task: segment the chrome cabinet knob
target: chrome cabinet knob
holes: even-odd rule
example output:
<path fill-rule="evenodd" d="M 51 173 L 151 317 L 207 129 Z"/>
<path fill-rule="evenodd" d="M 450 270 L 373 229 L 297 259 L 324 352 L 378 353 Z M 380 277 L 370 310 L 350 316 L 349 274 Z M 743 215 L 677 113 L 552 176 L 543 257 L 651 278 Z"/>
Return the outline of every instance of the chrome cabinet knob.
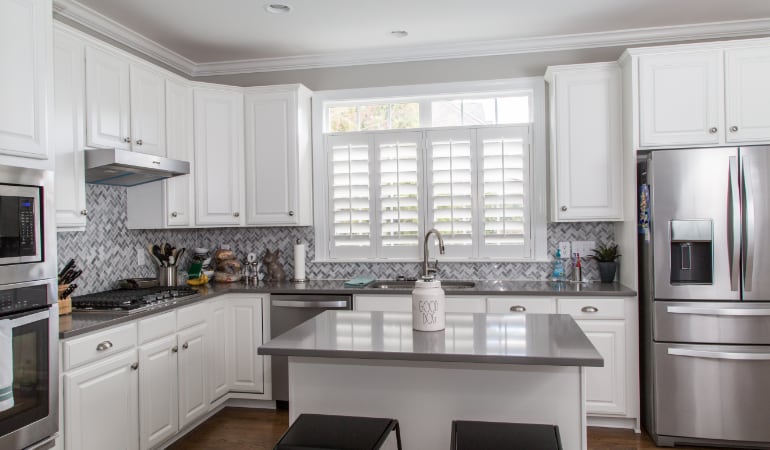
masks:
<path fill-rule="evenodd" d="M 289 211 L 288 214 L 290 216 L 294 216 L 295 214 L 295 212 L 293 211 Z"/>
<path fill-rule="evenodd" d="M 581 307 L 581 311 L 587 313 L 594 313 L 598 312 L 598 308 L 591 306 L 586 306 L 582 308 Z"/>
<path fill-rule="evenodd" d="M 561 209 L 561 211 L 567 211 L 568 208 L 566 206 L 562 206 Z"/>
<path fill-rule="evenodd" d="M 732 126 L 731 128 L 730 126 L 730 131 L 732 132 L 736 132 L 738 131 L 738 127 L 736 126 Z"/>
<path fill-rule="evenodd" d="M 178 346 L 173 346 L 175 347 L 172 347 L 171 351 L 174 353 L 177 353 L 178 351 Z"/>
<path fill-rule="evenodd" d="M 128 143 L 130 143 L 131 142 L 131 138 L 129 137 L 125 137 L 123 140 L 123 142 Z"/>
<path fill-rule="evenodd" d="M 188 349 L 189 347 L 189 343 L 187 342 L 185 342 L 182 347 L 184 349 Z"/>
<path fill-rule="evenodd" d="M 709 133 L 713 134 L 717 133 L 718 129 L 717 127 L 713 127 L 709 129 Z"/>
<path fill-rule="evenodd" d="M 238 212 L 234 212 L 233 215 L 235 217 L 239 217 L 240 215 L 240 213 Z"/>
<path fill-rule="evenodd" d="M 526 308 L 524 306 L 520 305 L 514 305 L 516 306 L 511 306 L 510 309 L 511 312 L 525 312 L 526 310 Z"/>
<path fill-rule="evenodd" d="M 83 216 L 87 216 L 88 214 L 88 213 L 87 209 L 84 209 L 80 211 L 80 214 Z"/>
<path fill-rule="evenodd" d="M 136 145 L 142 145 L 144 142 L 143 143 L 141 139 L 137 139 L 136 141 Z"/>
<path fill-rule="evenodd" d="M 139 364 L 140 363 L 136 362 L 134 363 L 129 367 L 133 370 L 137 370 L 139 366 Z"/>
<path fill-rule="evenodd" d="M 99 343 L 96 348 L 97 351 L 104 351 L 108 350 L 113 347 L 113 345 L 111 341 L 104 341 L 100 343 Z"/>
<path fill-rule="evenodd" d="M 171 217 L 176 218 L 178 215 L 179 214 L 175 211 L 171 213 Z"/>

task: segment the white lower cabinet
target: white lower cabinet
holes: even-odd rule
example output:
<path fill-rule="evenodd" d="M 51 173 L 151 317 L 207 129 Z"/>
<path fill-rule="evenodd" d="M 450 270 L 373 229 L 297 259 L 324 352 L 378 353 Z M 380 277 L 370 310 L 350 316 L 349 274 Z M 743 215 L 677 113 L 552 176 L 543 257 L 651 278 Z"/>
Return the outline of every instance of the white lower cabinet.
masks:
<path fill-rule="evenodd" d="M 246 294 L 239 295 L 233 294 L 226 299 L 227 353 L 227 361 L 229 362 L 228 381 L 230 391 L 260 393 L 264 392 L 264 357 L 257 355 L 257 349 L 263 342 L 262 310 L 263 306 L 263 297 Z"/>
<path fill-rule="evenodd" d="M 411 295 L 356 295 L 354 298 L 354 310 L 359 311 L 407 312 L 412 312 L 412 300 Z M 446 296 L 446 312 L 453 313 L 474 313 L 485 312 L 486 309 L 484 297 L 478 296 Z"/>
<path fill-rule="evenodd" d="M 177 355 L 177 338 L 174 334 L 164 338 L 158 339 L 139 348 L 139 387 L 140 421 L 140 432 L 141 448 L 146 449 L 155 447 L 176 433 L 179 427 L 178 385 L 177 376 L 178 372 Z"/>
<path fill-rule="evenodd" d="M 178 357 L 179 379 L 179 427 L 183 428 L 197 419 L 207 412 L 209 403 L 207 395 L 206 374 L 208 369 L 206 345 L 208 338 L 206 331 L 208 325 L 204 322 L 179 332 L 177 336 L 179 348 Z"/>
<path fill-rule="evenodd" d="M 492 313 L 542 313 L 547 314 L 556 312 L 556 303 L 555 299 L 548 297 L 506 296 L 496 296 L 494 297 L 487 297 L 487 312 Z"/>
<path fill-rule="evenodd" d="M 221 300 L 216 300 L 211 304 L 210 313 L 208 319 L 208 325 L 210 337 L 208 341 L 210 350 L 209 355 L 208 382 L 209 401 L 214 402 L 227 394 L 229 390 L 227 369 L 227 331 L 226 312 L 227 306 L 225 301 Z"/>
<path fill-rule="evenodd" d="M 63 377 L 65 427 L 64 431 L 66 448 L 72 450 L 94 450 L 115 449 L 126 450 L 137 449 L 139 444 L 138 377 L 137 351 L 133 349 L 87 365 L 81 368 L 65 373 Z"/>

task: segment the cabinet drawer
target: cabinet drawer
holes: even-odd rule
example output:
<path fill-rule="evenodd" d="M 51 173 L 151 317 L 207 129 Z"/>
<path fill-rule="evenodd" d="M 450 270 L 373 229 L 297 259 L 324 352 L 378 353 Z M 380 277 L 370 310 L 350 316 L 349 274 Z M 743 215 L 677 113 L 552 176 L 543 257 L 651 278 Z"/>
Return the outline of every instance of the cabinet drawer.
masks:
<path fill-rule="evenodd" d="M 556 313 L 556 308 L 555 298 L 542 296 L 544 297 L 511 296 L 504 297 L 487 297 L 487 312 L 492 313 Z"/>
<path fill-rule="evenodd" d="M 624 319 L 624 298 L 558 298 L 558 312 L 562 314 L 568 314 L 572 316 L 576 319 Z"/>
<path fill-rule="evenodd" d="M 128 324 L 109 329 L 82 337 L 63 342 L 63 371 L 116 354 L 136 346 L 137 338 L 137 330 L 136 321 Z"/>
<path fill-rule="evenodd" d="M 479 297 L 471 296 L 446 296 L 446 313 L 482 313 L 486 312 L 486 305 L 485 298 L 480 296 Z"/>
<path fill-rule="evenodd" d="M 208 303 L 204 302 L 200 302 L 200 303 L 182 308 L 177 310 L 177 329 L 181 330 L 197 324 L 206 322 L 208 313 Z"/>
<path fill-rule="evenodd" d="M 399 312 L 411 312 L 411 296 L 395 295 L 356 295 L 354 299 L 354 307 L 356 311 L 376 311 Z"/>
<path fill-rule="evenodd" d="M 139 343 L 140 345 L 154 340 L 171 334 L 176 331 L 176 314 L 174 310 L 166 313 L 145 319 L 139 321 Z"/>

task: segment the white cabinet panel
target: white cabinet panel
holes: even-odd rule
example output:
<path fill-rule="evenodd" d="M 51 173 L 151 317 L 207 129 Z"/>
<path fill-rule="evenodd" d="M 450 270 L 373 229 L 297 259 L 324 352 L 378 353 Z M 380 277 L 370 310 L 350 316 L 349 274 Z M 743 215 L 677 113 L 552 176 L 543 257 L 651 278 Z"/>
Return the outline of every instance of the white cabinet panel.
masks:
<path fill-rule="evenodd" d="M 177 339 L 175 334 L 164 338 L 158 339 L 139 348 L 139 387 L 140 449 L 147 449 L 155 447 L 178 431 L 178 416 L 179 410 L 177 380 Z"/>
<path fill-rule="evenodd" d="M 132 150 L 158 156 L 166 156 L 165 86 L 165 79 L 157 73 L 140 66 L 132 64 L 130 68 L 130 93 Z"/>
<path fill-rule="evenodd" d="M 3 64 L 3 69 L 0 73 L 0 153 L 39 159 L 48 159 L 47 112 L 52 97 L 50 57 L 51 48 L 52 13 L 50 0 L 0 0 L 0 60 Z"/>
<path fill-rule="evenodd" d="M 619 67 L 614 62 L 549 68 L 547 75 L 549 82 L 551 106 L 551 151 L 552 171 L 551 175 L 552 221 L 577 221 L 622 220 L 622 191 L 621 88 Z"/>
<path fill-rule="evenodd" d="M 244 296 L 233 296 L 227 300 L 228 361 L 230 365 L 228 386 L 230 390 L 238 392 L 253 392 L 260 393 L 264 392 L 264 358 L 257 354 L 257 349 L 262 343 L 262 297 Z"/>
<path fill-rule="evenodd" d="M 207 344 L 207 326 L 205 322 L 177 333 L 179 349 L 178 353 L 179 389 L 179 428 L 183 428 L 208 411 L 206 376 L 208 365 L 206 348 Z"/>
<path fill-rule="evenodd" d="M 621 320 L 575 320 L 592 343 L 597 349 L 604 359 L 604 367 L 586 367 L 586 409 L 589 414 L 626 414 L 626 355 L 625 322 Z"/>
<path fill-rule="evenodd" d="M 506 296 L 487 297 L 487 313 L 547 313 L 551 314 L 556 312 L 556 301 L 554 298 L 546 297 Z"/>
<path fill-rule="evenodd" d="M 89 146 L 130 150 L 131 146 L 130 125 L 130 107 L 129 62 L 125 59 L 100 49 L 88 46 L 86 50 L 86 104 L 87 126 L 87 142 Z"/>
<path fill-rule="evenodd" d="M 88 450 L 98 450 L 111 449 L 130 450 L 138 448 L 139 439 L 138 384 L 138 372 L 131 366 L 138 361 L 135 349 L 121 354 L 68 373 L 63 376 L 65 430 L 64 428 L 65 445 L 67 449 Z"/>
<path fill-rule="evenodd" d="M 209 356 L 208 379 L 209 401 L 213 402 L 219 399 L 229 391 L 230 387 L 228 384 L 228 350 L 227 338 L 228 330 L 226 318 L 226 302 L 219 301 L 211 305 L 210 313 L 208 321 L 210 351 Z"/>
<path fill-rule="evenodd" d="M 165 181 L 166 187 L 166 207 L 164 213 L 168 226 L 192 226 L 193 196 L 194 189 L 193 180 L 193 174 L 195 173 L 193 143 L 193 105 L 192 88 L 179 81 L 166 80 L 166 130 L 167 154 L 169 158 L 182 160 L 190 162 L 190 175 L 179 176 Z"/>
<path fill-rule="evenodd" d="M 59 30 L 54 30 L 53 66 L 54 70 L 54 106 L 51 127 L 52 144 L 55 156 L 56 216 L 57 228 L 62 229 L 85 227 L 87 219 L 84 170 L 85 127 L 85 46 L 83 42 Z"/>
<path fill-rule="evenodd" d="M 238 92 L 223 90 L 195 88 L 194 92 L 195 166 L 195 181 L 196 225 L 242 225 L 243 147 L 243 95 Z"/>
<path fill-rule="evenodd" d="M 398 312 L 411 312 L 412 304 L 411 295 L 354 295 L 354 309 L 357 311 L 375 311 Z"/>
<path fill-rule="evenodd" d="M 726 142 L 741 142 L 764 141 L 770 140 L 770 82 L 770 46 L 725 50 L 725 74 Z"/>

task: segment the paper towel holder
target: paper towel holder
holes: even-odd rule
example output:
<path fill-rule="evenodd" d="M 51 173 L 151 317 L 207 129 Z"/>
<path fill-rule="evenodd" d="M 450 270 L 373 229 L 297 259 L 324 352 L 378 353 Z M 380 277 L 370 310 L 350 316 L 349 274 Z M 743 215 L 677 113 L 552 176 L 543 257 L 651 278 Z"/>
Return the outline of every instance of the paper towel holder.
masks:
<path fill-rule="evenodd" d="M 296 243 L 294 247 L 294 277 L 292 281 L 295 283 L 306 283 L 305 272 L 305 251 L 304 244 L 302 244 L 300 239 L 296 239 Z"/>

